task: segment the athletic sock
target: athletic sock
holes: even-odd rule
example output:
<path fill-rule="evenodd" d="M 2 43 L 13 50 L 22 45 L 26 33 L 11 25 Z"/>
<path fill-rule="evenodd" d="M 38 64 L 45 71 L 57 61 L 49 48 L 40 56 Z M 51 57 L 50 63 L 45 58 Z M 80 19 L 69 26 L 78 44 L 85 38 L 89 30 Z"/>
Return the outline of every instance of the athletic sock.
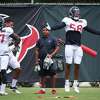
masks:
<path fill-rule="evenodd" d="M 3 93 L 5 93 L 5 90 L 6 84 L 1 84 L 1 90 L 0 91 Z"/>
<path fill-rule="evenodd" d="M 17 81 L 19 80 L 13 79 L 12 78 L 12 82 L 11 87 L 16 87 Z"/>
<path fill-rule="evenodd" d="M 78 84 L 78 80 L 74 80 L 74 86 L 78 86 L 79 82 Z"/>
<path fill-rule="evenodd" d="M 65 84 L 69 84 L 69 80 L 65 80 Z"/>

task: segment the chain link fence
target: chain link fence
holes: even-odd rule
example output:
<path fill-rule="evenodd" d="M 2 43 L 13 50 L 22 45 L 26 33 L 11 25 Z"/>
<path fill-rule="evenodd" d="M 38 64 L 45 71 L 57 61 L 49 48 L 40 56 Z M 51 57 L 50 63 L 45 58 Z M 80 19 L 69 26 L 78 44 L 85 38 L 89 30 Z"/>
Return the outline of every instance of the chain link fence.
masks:
<path fill-rule="evenodd" d="M 0 0 L 1 5 L 2 4 L 9 3 L 31 3 L 31 0 Z"/>
<path fill-rule="evenodd" d="M 0 4 L 11 3 L 100 3 L 100 0 L 0 0 Z"/>

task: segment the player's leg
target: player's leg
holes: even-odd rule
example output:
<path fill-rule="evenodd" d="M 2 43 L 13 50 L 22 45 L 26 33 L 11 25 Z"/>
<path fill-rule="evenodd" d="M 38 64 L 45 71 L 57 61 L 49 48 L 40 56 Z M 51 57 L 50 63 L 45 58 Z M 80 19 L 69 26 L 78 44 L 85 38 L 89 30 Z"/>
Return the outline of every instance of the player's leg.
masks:
<path fill-rule="evenodd" d="M 73 46 L 71 45 L 66 45 L 65 48 L 65 56 L 66 62 L 65 75 L 65 92 L 69 92 L 70 90 L 70 81 L 69 83 L 70 75 L 70 67 L 72 63 L 73 57 Z"/>
<path fill-rule="evenodd" d="M 6 85 L 7 81 L 7 79 L 6 74 L 7 76 L 6 72 L 8 64 L 9 58 L 9 56 L 7 55 L 1 57 L 0 55 L 0 57 L 1 67 L 0 65 L 1 69 L 1 82 L 0 95 L 6 95 L 9 94 L 5 92 Z"/>
<path fill-rule="evenodd" d="M 80 64 L 74 64 L 74 80 L 78 80 L 79 76 L 79 68 Z"/>
<path fill-rule="evenodd" d="M 15 56 L 11 53 L 10 55 L 9 66 L 11 66 L 13 69 L 13 76 L 11 85 L 11 89 L 15 92 L 19 94 L 22 93 L 17 89 L 17 85 L 18 79 L 20 75 L 21 71 L 20 64 L 17 60 Z"/>
<path fill-rule="evenodd" d="M 70 90 L 70 80 L 69 82 L 70 76 L 70 68 L 71 64 L 66 63 L 65 74 L 65 92 L 69 92 Z"/>
<path fill-rule="evenodd" d="M 17 82 L 21 72 L 21 69 L 20 68 L 16 68 L 13 70 L 13 74 L 12 85 L 10 86 L 15 87 L 17 86 Z"/>
<path fill-rule="evenodd" d="M 57 65 L 55 61 L 54 61 L 52 65 L 50 67 L 47 73 L 47 76 L 50 76 L 51 88 L 52 88 L 51 92 L 52 94 L 56 94 L 56 86 L 57 74 Z"/>
<path fill-rule="evenodd" d="M 11 89 L 14 90 L 12 91 L 18 94 L 22 93 L 17 89 L 17 85 L 18 79 L 20 75 L 21 70 L 19 69 L 21 68 L 17 68 L 13 70 L 13 76 L 11 85 Z"/>
<path fill-rule="evenodd" d="M 83 53 L 83 52 L 81 48 L 82 47 L 77 47 L 76 51 L 75 49 L 74 63 L 74 81 L 73 85 L 74 89 L 78 94 L 79 92 L 79 81 L 78 83 L 79 75 L 79 67 L 82 59 Z"/>
<path fill-rule="evenodd" d="M 2 83 L 1 76 L 1 71 L 0 74 L 0 90 L 1 88 L 1 81 Z"/>
<path fill-rule="evenodd" d="M 45 86 L 46 77 L 44 76 L 40 76 L 40 82 L 41 86 L 40 90 L 36 91 L 35 94 L 45 94 L 46 92 L 45 88 L 46 84 Z"/>
<path fill-rule="evenodd" d="M 46 86 L 45 81 L 46 83 L 46 76 L 40 76 L 40 81 L 42 89 L 43 88 L 47 87 Z"/>
<path fill-rule="evenodd" d="M 46 93 L 45 89 L 46 85 L 47 77 L 48 76 L 53 73 L 50 72 L 50 70 L 43 69 L 43 63 L 44 59 L 42 59 L 40 60 L 40 64 L 41 70 L 39 72 L 40 81 L 41 85 L 41 90 L 40 90 L 34 93 L 41 94 L 45 94 Z M 55 80 L 56 82 L 55 77 L 53 77 L 53 81 L 52 79 L 53 83 L 52 86 L 55 87 Z"/>
<path fill-rule="evenodd" d="M 51 92 L 52 94 L 56 94 L 56 81 L 57 77 L 56 73 L 52 75 L 50 79 L 51 79 L 51 88 L 52 88 Z"/>
<path fill-rule="evenodd" d="M 44 74 L 43 76 L 40 76 L 40 81 L 42 90 L 45 91 L 46 84 L 47 78 Z"/>
<path fill-rule="evenodd" d="M 46 80 L 45 71 L 43 69 L 43 59 L 41 59 L 39 64 L 40 66 L 40 72 L 39 70 L 38 74 L 40 78 L 41 89 L 40 90 L 35 92 L 37 94 L 45 94 L 46 93 L 45 89 L 46 85 L 45 84 Z"/>
<path fill-rule="evenodd" d="M 74 64 L 74 80 L 73 87 L 75 91 L 75 92 L 79 93 L 79 84 L 78 80 L 79 76 L 79 64 Z"/>

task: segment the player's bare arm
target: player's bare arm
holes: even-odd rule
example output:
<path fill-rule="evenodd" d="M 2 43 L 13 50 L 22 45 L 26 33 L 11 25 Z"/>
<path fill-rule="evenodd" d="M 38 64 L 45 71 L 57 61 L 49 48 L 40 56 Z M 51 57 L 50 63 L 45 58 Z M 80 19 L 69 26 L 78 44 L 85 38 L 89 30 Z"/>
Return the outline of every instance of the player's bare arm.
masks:
<path fill-rule="evenodd" d="M 14 39 L 15 43 L 15 47 L 16 46 L 20 43 L 21 39 L 20 38 L 17 34 L 14 33 L 9 36 Z"/>

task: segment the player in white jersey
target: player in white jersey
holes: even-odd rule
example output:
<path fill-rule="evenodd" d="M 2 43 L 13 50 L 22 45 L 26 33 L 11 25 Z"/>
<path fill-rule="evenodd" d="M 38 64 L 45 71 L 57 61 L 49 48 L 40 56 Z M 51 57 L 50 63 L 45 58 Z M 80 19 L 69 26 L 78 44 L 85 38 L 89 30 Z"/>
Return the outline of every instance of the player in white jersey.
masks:
<path fill-rule="evenodd" d="M 13 44 L 9 46 L 9 51 L 10 49 L 9 56 L 9 61 L 8 65 L 12 68 L 13 73 L 13 77 L 11 87 L 10 87 L 13 91 L 14 92 L 18 94 L 22 94 L 21 93 L 17 88 L 17 85 L 18 79 L 20 75 L 21 70 L 20 65 L 20 64 L 17 59 L 18 58 L 14 55 L 13 51 L 14 53 L 16 51 L 17 53 L 16 49 L 17 51 L 19 47 L 17 46 L 16 48 L 14 44 Z M 9 73 L 9 71 L 12 71 L 8 68 L 7 72 Z"/>
<path fill-rule="evenodd" d="M 81 62 L 83 54 L 82 48 L 80 47 L 81 43 L 81 35 L 83 31 L 84 30 L 85 30 L 94 34 L 99 35 L 100 35 L 100 32 L 97 31 L 92 29 L 91 28 L 87 26 L 87 21 L 84 19 L 80 19 L 80 9 L 76 6 L 74 6 L 70 8 L 69 13 L 69 17 L 62 18 L 64 19 L 61 21 L 62 22 L 52 27 L 48 26 L 50 25 L 47 26 L 48 30 L 55 30 L 63 28 L 65 28 L 66 34 L 65 49 L 65 55 L 66 63 L 65 78 L 65 91 L 68 92 L 70 91 L 70 81 L 69 83 L 70 75 L 70 67 L 74 59 L 74 83 L 73 85 L 75 92 L 79 93 L 79 89 L 78 85 L 79 85 L 78 79 L 79 75 L 79 66 Z"/>
<path fill-rule="evenodd" d="M 9 61 L 8 65 L 13 69 L 13 77 L 12 81 L 11 88 L 13 91 L 14 92 L 18 94 L 22 93 L 17 89 L 17 82 L 20 75 L 21 70 L 20 65 L 20 64 L 15 56 L 12 51 L 10 47 L 12 46 L 13 46 L 13 50 L 14 49 L 18 48 L 18 45 L 14 43 L 14 42 L 13 39 L 10 39 L 13 43 L 11 46 L 9 46 L 10 50 L 9 55 Z M 12 20 L 8 20 L 6 21 L 5 22 L 5 28 L 8 27 L 14 28 L 13 27 L 14 22 Z M 17 34 L 13 33 L 16 35 L 17 35 L 18 38 L 20 38 Z"/>
<path fill-rule="evenodd" d="M 9 47 L 9 38 L 10 38 L 14 39 L 16 47 L 19 43 L 20 42 L 20 38 L 16 35 L 15 35 L 13 30 L 10 26 L 9 28 L 9 25 L 13 26 L 13 22 L 9 19 L 10 20 L 6 20 L 5 22 L 7 25 L 7 26 L 1 29 L 0 34 L 0 68 L 1 80 L 0 95 L 7 95 L 6 91 L 5 93 L 6 82 L 7 78 L 6 80 L 6 71 L 8 66 L 9 60 L 9 52 L 10 54 Z"/>

